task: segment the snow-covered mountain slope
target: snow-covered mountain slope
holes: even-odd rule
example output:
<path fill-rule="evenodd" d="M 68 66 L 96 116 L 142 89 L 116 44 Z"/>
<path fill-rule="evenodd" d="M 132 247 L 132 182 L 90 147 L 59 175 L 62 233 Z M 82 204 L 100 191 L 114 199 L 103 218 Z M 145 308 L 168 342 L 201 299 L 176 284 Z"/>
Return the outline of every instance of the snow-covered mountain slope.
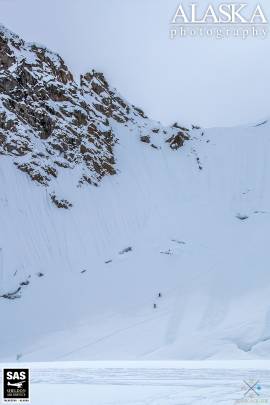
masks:
<path fill-rule="evenodd" d="M 10 100 L 21 104 L 21 98 L 8 89 L 2 91 L 0 178 L 1 185 L 0 200 L 0 320 L 4 330 L 0 337 L 0 360 L 13 360 L 17 357 L 25 361 L 104 359 L 184 359 L 269 357 L 270 340 L 269 263 L 268 235 L 270 227 L 270 193 L 269 124 L 239 128 L 202 130 L 198 128 L 186 130 L 178 125 L 168 128 L 151 120 L 111 89 L 102 75 L 93 72 L 82 77 L 80 86 L 70 78 L 71 84 L 57 84 L 72 100 L 68 106 L 63 107 L 60 100 L 43 101 L 27 87 L 36 105 L 32 104 L 34 117 L 39 106 L 46 109 L 48 103 L 56 110 L 70 111 L 70 120 L 64 116 L 56 119 L 55 128 L 46 139 L 39 135 L 42 131 L 16 109 L 9 110 Z M 31 175 L 32 171 L 17 170 L 23 160 L 43 174 L 46 165 L 57 169 L 56 176 L 49 174 L 46 181 L 39 182 Z M 86 163 L 82 147 L 86 143 L 88 123 L 93 118 L 96 130 L 91 133 L 92 143 L 87 144 L 90 164 Z M 70 134 L 70 128 L 76 142 L 70 145 L 66 142 L 62 152 L 52 146 L 62 142 L 61 132 Z M 82 102 L 86 121 L 76 129 L 75 120 L 77 104 Z M 8 63 L 1 71 L 1 76 L 17 75 L 17 69 Z M 112 170 L 99 174 L 94 162 L 104 167 L 109 159 Z M 47 90 L 42 72 L 47 70 L 42 64 L 38 73 L 41 89 Z M 27 148 L 20 155 L 16 151 L 23 136 L 27 138 Z M 14 125 L 14 132 L 2 125 L 11 114 Z M 12 34 L 2 28 L 2 38 L 14 41 Z M 103 124 L 110 133 L 110 142 L 104 138 Z M 99 87 L 101 81 L 106 89 L 103 93 Z M 23 44 L 24 48 L 33 50 L 32 45 Z M 31 115 L 25 102 L 26 117 Z M 3 44 L 0 61 L 4 59 Z M 60 159 L 66 164 L 58 165 Z"/>
<path fill-rule="evenodd" d="M 188 136 L 188 130 L 179 127 L 165 128 L 159 123 L 149 120 L 141 110 L 123 100 L 115 89 L 111 89 L 103 74 L 94 71 L 81 76 L 79 84 L 75 82 L 71 73 L 60 56 L 37 44 L 25 43 L 21 38 L 0 26 L 0 154 L 13 156 L 14 164 L 22 171 L 28 174 L 32 180 L 47 187 L 59 174 L 64 169 L 78 169 L 77 185 L 88 183 L 96 185 L 106 174 L 115 175 L 113 148 L 118 139 L 109 121 L 118 122 L 125 126 L 134 125 L 139 128 L 141 141 L 148 143 L 155 149 L 155 144 L 151 143 L 151 134 L 157 134 L 173 148 L 179 147 Z"/>

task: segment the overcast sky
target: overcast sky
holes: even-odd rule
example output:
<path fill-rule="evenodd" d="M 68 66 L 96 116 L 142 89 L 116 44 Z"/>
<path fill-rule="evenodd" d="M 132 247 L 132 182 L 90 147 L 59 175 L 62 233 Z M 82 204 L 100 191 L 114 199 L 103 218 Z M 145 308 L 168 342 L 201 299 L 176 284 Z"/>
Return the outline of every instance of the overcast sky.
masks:
<path fill-rule="evenodd" d="M 112 85 L 116 87 L 129 101 L 143 108 L 151 117 L 166 123 L 177 121 L 184 123 L 197 123 L 204 126 L 228 126 L 255 121 L 270 115 L 270 33 L 267 39 L 222 39 L 169 39 L 169 23 L 180 1 L 174 0 L 0 0 L 1 14 L 1 22 L 27 40 L 44 44 L 61 54 L 73 71 L 77 75 L 93 68 L 103 71 Z M 269 0 L 261 0 L 260 2 L 270 21 L 270 7 Z M 259 2 L 255 0 L 245 0 L 250 7 Z M 200 6 L 208 1 L 200 0 Z M 218 0 L 213 0 L 211 4 L 218 4 Z"/>

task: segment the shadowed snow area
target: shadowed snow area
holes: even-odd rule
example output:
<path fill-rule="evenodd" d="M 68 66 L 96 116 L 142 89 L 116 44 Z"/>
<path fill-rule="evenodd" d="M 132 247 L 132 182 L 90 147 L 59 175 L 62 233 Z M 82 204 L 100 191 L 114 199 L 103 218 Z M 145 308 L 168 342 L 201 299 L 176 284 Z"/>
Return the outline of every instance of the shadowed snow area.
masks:
<path fill-rule="evenodd" d="M 0 299 L 0 320 L 4 331 L 0 338 L 0 360 L 13 360 L 19 357 L 24 361 L 120 359 L 236 359 L 269 358 L 270 341 L 269 262 L 270 257 L 268 236 L 270 227 L 270 151 L 269 124 L 251 127 L 202 130 L 193 130 L 188 141 L 176 152 L 168 148 L 154 149 L 139 140 L 140 130 L 113 122 L 113 130 L 119 140 L 114 148 L 117 175 L 104 177 L 99 187 L 90 186 L 77 189 L 73 186 L 78 177 L 76 169 L 61 172 L 55 182 L 58 192 L 74 204 L 71 210 L 60 210 L 52 204 L 46 188 L 38 186 L 14 166 L 8 157 L 0 158 L 0 224 L 0 270 L 1 294 L 14 293 L 22 281 L 30 280 L 29 285 L 23 285 L 18 299 Z"/>

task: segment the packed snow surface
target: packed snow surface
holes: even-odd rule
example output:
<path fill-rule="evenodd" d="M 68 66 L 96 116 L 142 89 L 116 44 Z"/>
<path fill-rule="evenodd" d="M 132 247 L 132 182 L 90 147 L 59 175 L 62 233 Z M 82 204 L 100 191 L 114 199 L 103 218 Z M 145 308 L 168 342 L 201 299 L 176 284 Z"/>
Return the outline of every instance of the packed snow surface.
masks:
<path fill-rule="evenodd" d="M 215 405 L 223 403 L 227 405 L 234 405 L 242 403 L 268 403 L 270 394 L 270 381 L 269 362 L 253 362 L 249 361 L 227 362 L 211 362 L 207 361 L 199 362 L 147 362 L 76 362 L 56 363 L 20 364 L 24 367 L 30 367 L 31 372 L 30 395 L 32 405 L 75 405 L 79 404 L 104 405 Z M 14 367 L 14 363 L 6 366 Z"/>

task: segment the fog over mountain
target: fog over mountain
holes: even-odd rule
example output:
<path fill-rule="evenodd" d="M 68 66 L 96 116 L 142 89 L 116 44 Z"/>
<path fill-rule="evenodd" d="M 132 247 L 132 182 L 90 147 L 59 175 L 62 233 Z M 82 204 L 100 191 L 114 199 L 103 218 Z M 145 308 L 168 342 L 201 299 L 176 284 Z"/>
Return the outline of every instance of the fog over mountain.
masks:
<path fill-rule="evenodd" d="M 220 126 L 232 126 L 260 120 L 269 114 L 268 109 L 270 102 L 270 83 L 269 34 L 265 40 L 248 38 L 244 40 L 240 39 L 169 39 L 169 24 L 180 2 L 173 0 L 164 1 L 160 0 L 110 0 L 77 0 L 39 1 L 38 6 L 35 0 L 1 0 L 1 21 L 29 41 L 34 40 L 55 50 L 63 56 L 77 78 L 83 72 L 92 69 L 103 72 L 113 86 L 117 87 L 125 97 L 144 109 L 150 116 L 167 124 L 171 124 L 176 120 L 187 123 L 194 122 L 207 127 Z M 261 0 L 260 3 L 269 21 L 270 17 L 269 0 Z M 247 5 L 248 13 L 259 3 L 255 0 L 248 0 Z M 203 11 L 210 1 L 200 0 L 198 6 L 199 12 Z M 181 1 L 187 9 L 191 2 Z M 220 2 L 215 0 L 210 3 L 217 7 Z"/>

